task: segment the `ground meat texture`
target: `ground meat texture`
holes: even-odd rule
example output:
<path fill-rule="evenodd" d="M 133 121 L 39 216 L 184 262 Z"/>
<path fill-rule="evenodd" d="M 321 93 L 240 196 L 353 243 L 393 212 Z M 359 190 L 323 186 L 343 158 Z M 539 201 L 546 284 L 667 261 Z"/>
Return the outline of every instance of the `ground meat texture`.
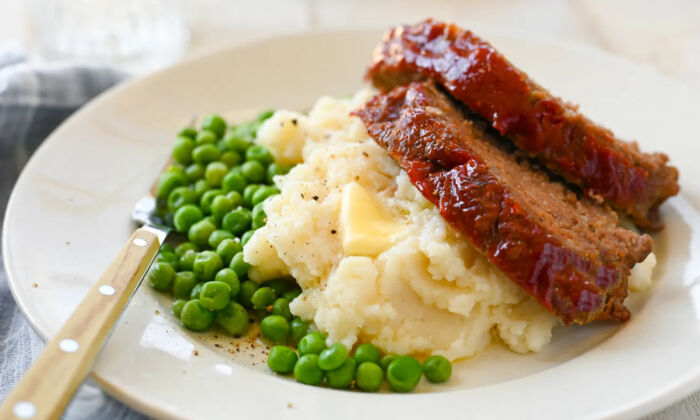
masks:
<path fill-rule="evenodd" d="M 441 84 L 456 98 L 465 104 L 475 113 L 488 121 L 499 133 L 508 137 L 520 148 L 596 200 L 603 200 L 615 209 L 630 216 L 639 227 L 654 230 L 661 227 L 658 220 L 658 207 L 667 198 L 678 193 L 678 170 L 667 165 L 668 157 L 660 153 L 649 154 L 641 152 L 636 144 L 617 139 L 611 131 L 596 124 L 579 113 L 576 107 L 564 102 L 547 91 L 514 66 L 489 44 L 471 33 L 454 25 L 428 20 L 417 24 L 397 27 L 389 31 L 374 53 L 374 59 L 367 76 L 379 88 L 385 91 L 408 82 L 430 78 Z"/>
<path fill-rule="evenodd" d="M 627 293 L 627 281 L 632 265 L 642 261 L 652 250 L 652 238 L 619 227 L 617 215 L 607 207 L 598 205 L 586 197 L 580 198 L 561 184 L 550 180 L 547 175 L 501 147 L 502 140 L 483 123 L 462 111 L 456 103 L 430 81 L 405 85 L 375 97 L 356 113 L 364 122 L 371 136 L 384 147 L 408 174 L 412 182 L 424 196 L 438 207 L 443 218 L 460 232 L 496 266 L 566 324 L 583 324 L 597 320 L 627 320 L 630 314 L 624 303 Z"/>

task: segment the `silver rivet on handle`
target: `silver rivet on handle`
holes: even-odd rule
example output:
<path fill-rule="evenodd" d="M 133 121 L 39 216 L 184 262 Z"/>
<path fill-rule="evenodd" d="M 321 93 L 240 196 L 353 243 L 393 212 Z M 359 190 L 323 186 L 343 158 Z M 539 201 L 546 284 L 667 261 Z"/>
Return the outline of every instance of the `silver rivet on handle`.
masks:
<path fill-rule="evenodd" d="M 106 285 L 101 285 L 98 290 L 102 295 L 109 296 L 114 295 L 115 291 L 115 290 L 112 286 Z"/>
<path fill-rule="evenodd" d="M 78 342 L 72 339 L 64 339 L 59 342 L 59 348 L 63 351 L 67 353 L 72 353 L 76 352 L 79 348 L 79 346 Z"/>
<path fill-rule="evenodd" d="M 33 418 L 36 414 L 36 410 L 35 405 L 31 403 L 26 401 L 20 401 L 15 404 L 13 408 L 13 414 L 17 417 L 23 419 L 29 419 Z"/>

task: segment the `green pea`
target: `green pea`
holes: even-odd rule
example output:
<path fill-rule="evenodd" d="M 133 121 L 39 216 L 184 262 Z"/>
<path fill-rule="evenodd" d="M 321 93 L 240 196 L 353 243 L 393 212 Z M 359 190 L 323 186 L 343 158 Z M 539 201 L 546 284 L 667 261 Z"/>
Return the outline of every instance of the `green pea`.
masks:
<path fill-rule="evenodd" d="M 284 175 L 288 173 L 292 169 L 288 166 L 279 164 L 272 162 L 267 168 L 266 173 L 266 177 L 267 183 L 272 185 L 274 182 L 274 177 L 280 175 Z"/>
<path fill-rule="evenodd" d="M 314 354 L 306 354 L 301 356 L 295 365 L 293 370 L 295 379 L 301 383 L 309 385 L 319 385 L 323 378 L 324 374 L 318 365 L 319 359 L 318 355 Z"/>
<path fill-rule="evenodd" d="M 197 130 L 193 127 L 191 126 L 188 126 L 184 127 L 179 131 L 178 136 L 188 137 L 189 138 L 193 140 L 195 139 L 197 134 Z"/>
<path fill-rule="evenodd" d="M 247 140 L 254 140 L 258 124 L 257 121 L 249 121 L 231 128 L 231 133 L 233 133 L 240 138 Z"/>
<path fill-rule="evenodd" d="M 248 132 L 248 137 L 254 140 L 257 136 L 257 132 L 261 124 L 257 121 L 251 121 L 249 122 L 241 125 L 240 128 Z"/>
<path fill-rule="evenodd" d="M 200 250 L 199 249 L 197 245 L 191 242 L 187 241 L 183 242 L 176 247 L 174 248 L 174 252 L 179 256 L 183 256 L 187 251 L 192 250 L 196 252 Z"/>
<path fill-rule="evenodd" d="M 237 207 L 242 205 L 242 197 L 240 193 L 236 191 L 229 191 L 225 196 L 233 201 L 233 208 L 237 208 Z"/>
<path fill-rule="evenodd" d="M 235 191 L 241 194 L 248 183 L 242 174 L 240 168 L 237 167 L 232 169 L 226 174 L 222 180 L 222 186 L 223 190 L 227 192 L 231 191 Z"/>
<path fill-rule="evenodd" d="M 267 220 L 267 216 L 262 206 L 264 204 L 259 202 L 253 209 L 251 213 L 252 219 L 251 226 L 253 230 L 257 229 L 265 225 Z"/>
<path fill-rule="evenodd" d="M 357 365 L 354 359 L 350 358 L 346 358 L 339 368 L 326 372 L 326 380 L 331 388 L 339 389 L 348 388 L 355 378 L 356 368 Z M 321 365 L 322 357 L 319 357 L 319 365 Z"/>
<path fill-rule="evenodd" d="M 231 130 L 223 139 L 228 149 L 243 154 L 252 143 L 239 135 L 235 130 Z"/>
<path fill-rule="evenodd" d="M 420 362 L 411 356 L 399 356 L 389 364 L 386 374 L 387 381 L 394 392 L 409 392 L 413 390 L 419 382 L 422 375 L 422 368 Z"/>
<path fill-rule="evenodd" d="M 273 290 L 268 287 L 259 287 L 255 292 L 250 299 L 254 309 L 264 310 L 273 303 L 276 297 Z"/>
<path fill-rule="evenodd" d="M 175 247 L 170 243 L 165 243 L 160 246 L 158 253 L 166 253 L 175 254 L 177 255 L 176 247 Z"/>
<path fill-rule="evenodd" d="M 249 184 L 251 185 L 247 185 L 243 191 L 243 204 L 248 207 L 252 207 L 252 198 L 254 194 L 257 190 L 263 186 L 264 185 L 256 184 Z"/>
<path fill-rule="evenodd" d="M 205 179 L 200 179 L 194 182 L 193 189 L 197 200 L 201 200 L 201 198 L 205 192 L 209 190 L 211 188 Z"/>
<path fill-rule="evenodd" d="M 282 297 L 286 299 L 290 302 L 297 298 L 301 293 L 300 289 L 297 288 L 292 290 L 287 291 L 282 294 Z"/>
<path fill-rule="evenodd" d="M 203 219 L 191 225 L 188 231 L 188 240 L 196 244 L 201 247 L 205 247 L 208 243 L 208 239 L 212 232 L 216 230 L 216 226 L 213 222 L 208 219 Z"/>
<path fill-rule="evenodd" d="M 187 302 L 187 300 L 182 299 L 178 299 L 173 302 L 172 309 L 173 314 L 178 318 L 180 318 L 182 310 Z"/>
<path fill-rule="evenodd" d="M 174 247 L 169 243 L 166 243 L 160 246 L 159 252 L 165 252 L 174 253 L 176 252 Z"/>
<path fill-rule="evenodd" d="M 175 269 L 179 268 L 178 267 L 178 263 L 179 257 L 173 252 L 166 251 L 164 252 L 162 251 L 157 255 L 156 260 L 158 262 L 164 262 L 170 264 Z"/>
<path fill-rule="evenodd" d="M 223 135 L 226 130 L 227 124 L 225 120 L 220 116 L 215 114 L 204 116 L 201 122 L 201 128 L 203 129 L 210 130 L 215 133 L 219 137 Z"/>
<path fill-rule="evenodd" d="M 222 138 L 220 141 L 219 139 L 216 143 L 217 148 L 222 152 L 222 157 L 219 158 L 219 160 L 221 160 L 223 156 L 224 153 L 228 151 L 225 141 Z"/>
<path fill-rule="evenodd" d="M 207 309 L 200 304 L 199 300 L 193 299 L 186 303 L 182 309 L 181 316 L 181 323 L 187 328 L 194 331 L 201 331 L 209 327 L 215 319 L 215 313 Z"/>
<path fill-rule="evenodd" d="M 214 144 L 203 144 L 196 147 L 195 148 L 192 153 L 192 157 L 195 162 L 204 165 L 219 159 L 221 152 Z"/>
<path fill-rule="evenodd" d="M 211 214 L 219 220 L 222 220 L 225 215 L 232 210 L 234 206 L 234 202 L 230 197 L 223 195 L 217 195 L 213 200 L 210 206 Z"/>
<path fill-rule="evenodd" d="M 190 182 L 194 182 L 200 179 L 204 176 L 205 167 L 197 163 L 192 163 L 186 167 L 184 172 L 186 179 Z"/>
<path fill-rule="evenodd" d="M 276 345 L 278 346 L 273 346 L 268 355 L 267 362 L 268 367 L 274 372 L 280 374 L 288 374 L 293 372 L 295 364 L 297 363 L 298 359 L 297 353 L 292 349 L 286 346 Z"/>
<path fill-rule="evenodd" d="M 181 186 L 173 189 L 170 193 L 167 200 L 167 206 L 170 211 L 175 211 L 184 205 L 194 203 L 196 197 L 194 191 L 190 187 L 186 186 Z"/>
<path fill-rule="evenodd" d="M 371 362 L 376 364 L 380 363 L 381 356 L 381 352 L 377 347 L 369 343 L 365 343 L 358 346 L 353 356 L 356 361 L 358 365 L 367 362 Z"/>
<path fill-rule="evenodd" d="M 210 281 L 214 279 L 216 273 L 223 267 L 223 263 L 219 255 L 212 251 L 203 251 L 196 256 L 193 266 L 193 271 L 196 277 L 201 281 Z"/>
<path fill-rule="evenodd" d="M 201 289 L 204 283 L 199 283 L 195 285 L 195 286 L 192 290 L 190 295 L 190 299 L 199 299 Z"/>
<path fill-rule="evenodd" d="M 156 191 L 157 191 L 156 195 L 158 199 L 165 200 L 167 199 L 170 193 L 173 190 L 178 187 L 183 186 L 187 183 L 185 176 L 181 173 L 169 172 L 165 172 L 160 175 L 157 185 Z"/>
<path fill-rule="evenodd" d="M 274 161 L 274 158 L 269 150 L 265 147 L 261 145 L 252 145 L 246 150 L 245 157 L 247 161 L 256 161 L 265 167 Z"/>
<path fill-rule="evenodd" d="M 254 282 L 250 280 L 247 280 L 240 283 L 240 290 L 238 298 L 240 303 L 246 307 L 252 307 L 251 299 L 254 294 L 258 289 L 258 285 Z"/>
<path fill-rule="evenodd" d="M 240 292 L 240 282 L 235 272 L 229 268 L 223 268 L 217 273 L 215 277 L 215 281 L 226 283 L 230 287 L 231 291 L 230 295 L 232 299 L 236 297 Z"/>
<path fill-rule="evenodd" d="M 273 186 L 263 186 L 256 191 L 251 198 L 251 204 L 254 206 L 259 204 L 269 197 L 276 195 L 280 193 L 280 191 L 277 187 Z"/>
<path fill-rule="evenodd" d="M 180 299 L 184 299 L 189 297 L 193 288 L 198 282 L 194 274 L 190 271 L 182 271 L 175 274 L 173 285 L 173 293 L 174 297 Z"/>
<path fill-rule="evenodd" d="M 200 221 L 204 217 L 200 208 L 195 205 L 187 204 L 180 207 L 175 213 L 173 219 L 173 223 L 176 231 L 181 232 L 186 232 L 196 223 Z"/>
<path fill-rule="evenodd" d="M 380 366 L 371 362 L 360 363 L 357 369 L 355 378 L 357 387 L 363 391 L 370 392 L 376 392 L 380 388 L 383 378 L 383 372 Z"/>
<path fill-rule="evenodd" d="M 251 211 L 243 207 L 239 207 L 225 215 L 222 221 L 222 227 L 227 230 L 236 235 L 241 234 L 250 228 L 252 220 Z"/>
<path fill-rule="evenodd" d="M 255 232 L 256 231 L 251 230 L 246 232 L 241 236 L 241 243 L 244 247 L 247 243 L 251 238 Z"/>
<path fill-rule="evenodd" d="M 219 189 L 210 189 L 203 194 L 200 200 L 200 208 L 204 214 L 211 214 L 211 205 L 214 199 L 218 196 L 222 195 L 223 191 Z"/>
<path fill-rule="evenodd" d="M 161 255 L 162 254 L 175 254 L 175 251 L 173 247 L 170 243 L 165 243 L 160 246 L 156 255 L 156 261 Z"/>
<path fill-rule="evenodd" d="M 155 262 L 150 268 L 148 274 L 148 283 L 155 289 L 161 291 L 167 290 L 172 284 L 175 277 L 175 269 L 169 264 L 165 262 Z"/>
<path fill-rule="evenodd" d="M 275 111 L 271 109 L 268 109 L 261 111 L 257 118 L 257 121 L 261 123 L 273 116 Z"/>
<path fill-rule="evenodd" d="M 181 166 L 177 165 L 170 165 L 162 172 L 165 173 L 173 173 L 177 174 L 184 175 L 184 170 Z"/>
<path fill-rule="evenodd" d="M 283 298 L 277 298 L 272 305 L 272 310 L 270 314 L 283 316 L 285 319 L 290 320 L 291 318 L 291 314 L 289 306 L 289 301 Z"/>
<path fill-rule="evenodd" d="M 187 271 L 192 271 L 194 262 L 196 258 L 197 252 L 193 250 L 188 250 L 179 258 L 178 262 L 178 266 L 180 270 Z"/>
<path fill-rule="evenodd" d="M 400 357 L 396 354 L 391 353 L 393 354 L 388 354 L 382 357 L 379 364 L 385 372 L 386 371 L 390 363 L 398 357 Z"/>
<path fill-rule="evenodd" d="M 294 285 L 293 280 L 289 280 L 288 278 L 276 278 L 265 283 L 265 286 L 270 287 L 274 291 L 275 295 L 280 296 L 286 291 L 291 289 Z"/>
<path fill-rule="evenodd" d="M 260 325 L 261 331 L 264 337 L 274 342 L 284 342 L 289 332 L 289 324 L 285 318 L 277 315 L 269 315 L 262 319 Z"/>
<path fill-rule="evenodd" d="M 230 334 L 234 336 L 241 336 L 245 334 L 249 327 L 249 316 L 245 308 L 238 303 L 231 301 L 226 307 L 218 311 L 216 315 L 216 322 Z"/>
<path fill-rule="evenodd" d="M 319 366 L 324 370 L 328 371 L 336 369 L 341 366 L 348 357 L 349 353 L 347 348 L 344 344 L 340 343 L 336 343 L 321 352 L 319 356 Z"/>
<path fill-rule="evenodd" d="M 230 263 L 228 267 L 235 271 L 239 278 L 246 276 L 251 267 L 251 265 L 244 261 L 243 251 L 235 254 Z"/>
<path fill-rule="evenodd" d="M 230 301 L 231 290 L 227 283 L 216 281 L 209 281 L 204 283 L 201 289 L 199 300 L 202 306 L 211 310 L 220 310 L 227 306 Z"/>
<path fill-rule="evenodd" d="M 427 358 L 423 363 L 423 372 L 425 376 L 430 382 L 437 383 L 442 383 L 447 381 L 451 377 L 452 371 L 452 366 L 448 359 L 440 355 L 434 355 Z"/>
<path fill-rule="evenodd" d="M 208 242 L 210 246 L 215 250 L 221 242 L 226 239 L 233 239 L 235 235 L 226 230 L 217 229 L 210 234 Z"/>
<path fill-rule="evenodd" d="M 260 162 L 256 161 L 245 161 L 241 166 L 241 172 L 244 177 L 248 182 L 253 183 L 259 183 L 264 181 L 266 175 L 265 168 Z"/>
<path fill-rule="evenodd" d="M 175 161 L 183 165 L 187 165 L 191 163 L 192 157 L 192 152 L 195 147 L 195 142 L 191 138 L 183 136 L 178 136 L 174 144 L 172 152 L 173 157 Z"/>
<path fill-rule="evenodd" d="M 210 216 L 206 216 L 205 218 L 212 222 L 217 229 L 219 229 L 221 226 L 220 220 L 219 220 L 213 215 L 208 215 Z"/>
<path fill-rule="evenodd" d="M 220 158 L 221 162 L 227 165 L 228 168 L 232 168 L 240 163 L 242 159 L 240 155 L 236 151 L 227 150 L 222 153 Z"/>
<path fill-rule="evenodd" d="M 205 174 L 205 178 L 210 185 L 216 187 L 221 186 L 222 181 L 228 172 L 228 167 L 225 163 L 218 161 L 210 162 L 206 167 Z"/>
<path fill-rule="evenodd" d="M 223 261 L 225 266 L 227 266 L 231 263 L 232 257 L 243 250 L 242 246 L 240 242 L 236 237 L 231 239 L 225 239 L 219 243 L 216 249 L 217 254 L 219 254 Z"/>
<path fill-rule="evenodd" d="M 293 343 L 298 343 L 308 333 L 309 327 L 309 323 L 302 320 L 298 317 L 295 317 L 290 324 L 290 333 Z"/>
<path fill-rule="evenodd" d="M 298 350 L 300 355 L 313 354 L 319 354 L 326 348 L 325 341 L 325 336 L 319 332 L 313 332 L 308 334 L 301 338 L 298 345 Z"/>
<path fill-rule="evenodd" d="M 215 133 L 209 130 L 201 130 L 196 137 L 195 141 L 197 146 L 207 144 L 214 144 L 216 143 L 217 137 Z"/>

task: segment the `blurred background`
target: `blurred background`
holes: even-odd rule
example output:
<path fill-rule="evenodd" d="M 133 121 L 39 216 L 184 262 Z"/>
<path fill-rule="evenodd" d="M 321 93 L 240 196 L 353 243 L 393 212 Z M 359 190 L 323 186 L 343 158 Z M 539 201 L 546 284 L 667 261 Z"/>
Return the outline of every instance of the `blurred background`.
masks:
<path fill-rule="evenodd" d="M 422 1 L 400 0 L 262 0 L 258 1 L 206 0 L 0 0 L 0 50 L 10 48 L 30 52 L 32 59 L 50 60 L 76 58 L 94 61 L 102 60 L 133 73 L 148 72 L 189 56 L 205 53 L 224 46 L 281 33 L 360 27 L 382 27 L 399 22 L 409 22 L 429 16 L 457 21 L 465 25 L 492 25 L 541 37 L 592 45 L 649 65 L 696 88 L 700 88 L 700 0 L 444 0 Z"/>

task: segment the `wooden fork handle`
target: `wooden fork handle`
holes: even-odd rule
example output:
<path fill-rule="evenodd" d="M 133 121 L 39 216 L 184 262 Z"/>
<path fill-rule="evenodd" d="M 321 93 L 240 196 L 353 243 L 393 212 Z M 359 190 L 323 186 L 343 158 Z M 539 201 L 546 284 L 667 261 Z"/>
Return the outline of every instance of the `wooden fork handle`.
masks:
<path fill-rule="evenodd" d="M 61 415 L 77 388 L 85 378 L 106 337 L 123 310 L 157 252 L 160 246 L 157 236 L 147 230 L 141 228 L 135 231 L 114 260 L 91 289 L 60 330 L 47 344 L 45 349 L 20 382 L 0 407 L 0 419 L 58 419 Z"/>

